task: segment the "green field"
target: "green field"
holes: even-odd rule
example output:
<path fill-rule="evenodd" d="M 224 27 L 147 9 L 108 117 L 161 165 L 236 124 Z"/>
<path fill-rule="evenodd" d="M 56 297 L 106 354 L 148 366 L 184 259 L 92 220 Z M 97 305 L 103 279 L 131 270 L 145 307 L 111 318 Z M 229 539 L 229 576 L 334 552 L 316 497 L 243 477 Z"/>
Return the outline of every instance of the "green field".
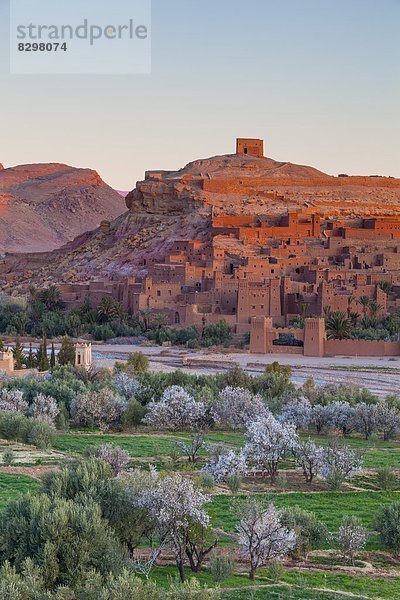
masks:
<path fill-rule="evenodd" d="M 37 492 L 40 486 L 40 482 L 28 476 L 4 473 L 0 473 L 0 510 L 10 500 L 14 499 L 23 494 L 28 492 L 33 493 Z"/>
<path fill-rule="evenodd" d="M 271 486 L 267 480 L 249 478 L 240 492 L 233 496 L 225 486 L 219 486 L 211 491 L 211 501 L 208 507 L 213 527 L 219 530 L 219 547 L 235 551 L 236 542 L 220 531 L 233 532 L 240 518 L 240 503 L 248 492 L 260 499 L 273 501 L 277 507 L 299 506 L 316 514 L 332 534 L 337 531 L 344 515 L 356 515 L 371 533 L 364 554 L 359 561 L 359 574 L 349 574 L 334 565 L 348 565 L 336 554 L 326 554 L 326 550 L 333 547 L 329 540 L 322 547 L 322 555 L 311 559 L 310 568 L 300 571 L 295 564 L 285 570 L 278 584 L 273 584 L 266 569 L 259 569 L 255 582 L 250 582 L 243 564 L 239 564 L 234 575 L 222 583 L 223 600 L 273 599 L 288 600 L 334 600 L 348 598 L 388 599 L 400 598 L 400 568 L 398 577 L 383 577 L 363 572 L 364 559 L 376 569 L 389 569 L 388 561 L 378 537 L 373 531 L 373 516 L 382 505 L 400 500 L 400 480 L 397 491 L 378 491 L 376 472 L 365 472 L 358 475 L 340 492 L 327 491 L 325 483 L 318 481 L 309 489 L 300 475 L 288 476 L 284 490 Z M 178 461 L 165 458 L 177 456 L 177 443 L 188 439 L 189 433 L 147 433 L 144 429 L 135 434 L 103 434 L 86 430 L 58 434 L 53 448 L 65 455 L 56 459 L 61 463 L 70 457 L 83 456 L 88 449 L 107 443 L 122 447 L 128 451 L 132 459 L 131 465 L 139 465 L 145 467 L 149 460 L 164 469 L 184 469 L 188 476 L 196 476 L 205 459 L 204 449 L 200 462 L 193 467 L 184 456 Z M 344 440 L 351 447 L 365 449 L 364 467 L 368 469 L 377 469 L 383 467 L 400 468 L 400 445 L 399 441 L 367 440 L 354 436 Z M 39 490 L 40 482 L 28 476 L 4 473 L 0 473 L 0 509 L 9 501 L 26 492 L 35 493 Z M 207 434 L 207 443 L 220 444 L 239 450 L 245 441 L 243 433 L 218 431 Z M 174 565 L 154 568 L 150 577 L 163 587 L 168 587 L 178 574 Z M 208 571 L 203 570 L 195 576 L 205 585 L 212 588 L 214 584 Z M 311 435 L 319 445 L 329 444 L 330 438 L 323 435 Z M 292 470 L 296 464 L 289 458 L 282 463 L 281 468 Z M 390 567 L 396 571 L 396 563 L 391 562 Z M 194 574 L 187 570 L 188 578 Z"/>
<path fill-rule="evenodd" d="M 372 521 L 374 513 L 378 510 L 381 505 L 400 500 L 400 491 L 398 492 L 312 492 L 308 493 L 296 492 L 265 494 L 256 494 L 259 499 L 270 499 L 279 507 L 293 506 L 297 505 L 304 509 L 314 512 L 323 523 L 332 531 L 336 531 L 344 514 L 357 516 L 368 529 L 372 530 Z M 229 531 L 233 531 L 239 519 L 234 510 L 234 500 L 232 496 L 226 495 L 218 495 L 213 497 L 210 509 L 214 526 Z"/>
<path fill-rule="evenodd" d="M 301 570 L 294 569 L 286 571 L 281 578 L 279 585 L 274 585 L 268 577 L 268 570 L 260 568 L 255 580 L 251 585 L 255 588 L 259 587 L 256 598 L 307 599 L 318 599 L 337 598 L 340 592 L 354 595 L 359 598 L 384 599 L 396 598 L 400 597 L 400 578 L 395 577 L 388 579 L 366 575 L 350 575 L 342 573 L 325 571 Z M 250 584 L 247 574 L 243 572 L 230 577 L 222 582 L 221 587 L 230 589 L 241 588 L 248 588 L 241 590 L 224 592 L 223 599 L 240 599 L 249 598 L 249 588 Z M 156 567 L 152 573 L 152 579 L 166 589 L 176 577 L 176 572 L 173 567 Z M 214 587 L 215 585 L 207 571 L 203 570 L 195 575 L 201 582 L 209 587 Z M 192 574 L 188 569 L 185 573 L 189 579 Z M 339 597 L 344 597 L 343 593 Z"/>
<path fill-rule="evenodd" d="M 176 450 L 176 443 L 189 438 L 187 433 L 165 434 L 110 435 L 106 434 L 74 432 L 57 436 L 54 449 L 71 454 L 84 454 L 86 449 L 108 443 L 120 446 L 127 450 L 132 458 L 144 458 L 168 456 Z M 387 467 L 400 469 L 400 445 L 398 441 L 366 440 L 359 437 L 350 437 L 345 439 L 345 443 L 352 447 L 365 450 L 364 467 L 370 469 Z M 211 444 L 223 444 L 238 450 L 244 444 L 244 434 L 232 432 L 225 433 L 217 432 L 207 435 L 206 441 Z M 312 437 L 318 444 L 325 445 L 329 443 L 329 437 L 314 435 Z M 295 466 L 293 461 L 286 461 L 284 467 L 291 468 Z"/>

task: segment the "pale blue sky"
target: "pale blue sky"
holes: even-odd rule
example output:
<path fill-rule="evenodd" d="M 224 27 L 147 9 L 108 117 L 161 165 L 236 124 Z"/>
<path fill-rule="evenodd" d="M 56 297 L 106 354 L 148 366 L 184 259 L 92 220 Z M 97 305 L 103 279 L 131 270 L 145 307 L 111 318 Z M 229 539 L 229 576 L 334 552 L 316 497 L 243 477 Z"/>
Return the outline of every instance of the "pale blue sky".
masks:
<path fill-rule="evenodd" d="M 309 164 L 334 175 L 340 172 L 400 176 L 400 0 L 153 0 L 152 43 L 152 75 L 106 76 L 69 76 L 10 75 L 8 63 L 8 0 L 0 0 L 0 115 L 0 161 L 6 166 L 35 162 L 59 162 L 96 169 L 108 183 L 119 189 L 131 190 L 147 168 L 175 169 L 197 158 L 233 152 L 235 136 L 262 137 L 266 142 L 266 154 L 276 159 Z"/>

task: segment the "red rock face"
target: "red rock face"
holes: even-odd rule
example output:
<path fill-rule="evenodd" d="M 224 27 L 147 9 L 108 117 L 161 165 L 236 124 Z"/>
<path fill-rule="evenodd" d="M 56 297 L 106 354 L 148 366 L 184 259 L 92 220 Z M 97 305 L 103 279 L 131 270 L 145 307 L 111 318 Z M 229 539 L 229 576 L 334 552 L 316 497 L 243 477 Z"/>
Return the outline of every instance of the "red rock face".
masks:
<path fill-rule="evenodd" d="M 120 195 L 104 183 L 101 178 L 95 171 L 87 169 L 79 169 L 60 164 L 34 164 L 14 167 L 0 170 L 0 252 L 31 252 L 52 250 L 63 245 L 85 231 L 96 228 L 102 220 L 113 219 L 123 211 L 124 205 Z"/>

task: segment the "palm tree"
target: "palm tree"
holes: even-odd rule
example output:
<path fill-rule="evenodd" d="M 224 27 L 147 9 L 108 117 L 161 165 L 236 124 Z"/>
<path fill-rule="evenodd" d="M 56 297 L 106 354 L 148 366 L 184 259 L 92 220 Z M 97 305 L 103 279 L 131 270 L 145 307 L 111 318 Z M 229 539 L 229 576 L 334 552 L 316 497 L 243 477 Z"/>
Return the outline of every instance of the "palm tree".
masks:
<path fill-rule="evenodd" d="M 329 317 L 332 312 L 331 306 L 327 305 L 326 305 L 323 310 L 324 310 L 324 314 L 326 318 Z"/>
<path fill-rule="evenodd" d="M 309 305 L 306 303 L 301 303 L 299 307 L 300 309 L 300 314 L 303 319 L 304 319 L 307 317 L 309 309 Z"/>
<path fill-rule="evenodd" d="M 111 297 L 106 296 L 102 298 L 97 308 L 97 317 L 100 322 L 106 322 L 114 319 L 118 317 L 118 311 L 116 307 L 116 303 L 114 301 Z"/>
<path fill-rule="evenodd" d="M 352 295 L 351 294 L 348 298 L 347 316 L 350 320 L 351 308 L 352 304 L 355 300 L 355 297 Z"/>
<path fill-rule="evenodd" d="M 355 328 L 357 327 L 358 321 L 360 317 L 360 314 L 356 312 L 350 312 L 349 318 L 351 323 L 352 327 Z"/>
<path fill-rule="evenodd" d="M 350 321 L 342 311 L 333 311 L 329 316 L 326 321 L 326 328 L 328 339 L 338 339 L 340 340 L 349 337 L 352 329 Z"/>
<path fill-rule="evenodd" d="M 164 313 L 157 313 L 156 315 L 155 313 L 151 320 L 151 325 L 155 328 L 159 330 L 165 327 L 168 323 L 168 318 L 166 314 Z"/>
<path fill-rule="evenodd" d="M 379 311 L 381 311 L 383 308 L 384 307 L 375 300 L 374 299 L 370 301 L 369 305 L 371 316 L 374 318 L 376 318 Z"/>
<path fill-rule="evenodd" d="M 366 318 L 367 314 L 367 310 L 369 306 L 370 302 L 370 298 L 367 296 L 364 295 L 359 298 L 358 298 L 357 302 L 362 306 L 363 317 Z"/>
<path fill-rule="evenodd" d="M 54 285 L 50 285 L 47 289 L 43 290 L 40 295 L 40 299 L 49 311 L 53 311 L 62 308 L 63 304 L 61 298 L 61 294 L 59 289 Z"/>
<path fill-rule="evenodd" d="M 150 326 L 150 319 L 152 312 L 153 311 L 149 308 L 145 308 L 141 310 L 140 311 L 140 316 L 142 320 L 142 324 L 144 332 L 148 331 Z"/>
<path fill-rule="evenodd" d="M 381 290 L 385 292 L 387 296 L 391 293 L 393 289 L 393 285 L 390 282 L 386 281 L 380 281 L 378 284 L 378 286 Z"/>

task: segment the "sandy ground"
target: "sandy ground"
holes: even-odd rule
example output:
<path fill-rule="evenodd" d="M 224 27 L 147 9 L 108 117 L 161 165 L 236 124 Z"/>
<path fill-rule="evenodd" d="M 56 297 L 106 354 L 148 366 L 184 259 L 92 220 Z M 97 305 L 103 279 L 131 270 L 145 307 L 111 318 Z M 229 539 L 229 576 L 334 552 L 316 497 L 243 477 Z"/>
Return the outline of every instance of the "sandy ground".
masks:
<path fill-rule="evenodd" d="M 311 376 L 318 384 L 333 383 L 343 383 L 366 387 L 375 393 L 382 395 L 393 393 L 400 394 L 400 358 L 374 357 L 307 357 L 299 355 L 260 355 L 243 352 L 218 353 L 205 350 L 192 351 L 178 348 L 167 348 L 160 346 L 148 346 L 99 344 L 93 346 L 94 364 L 100 367 L 112 367 L 116 361 L 126 360 L 129 354 L 138 351 L 143 352 L 148 357 L 151 369 L 155 371 L 171 371 L 179 368 L 189 373 L 208 374 L 224 371 L 237 365 L 252 374 L 260 374 L 272 361 L 277 361 L 281 364 L 291 366 L 293 370 L 292 378 L 295 384 L 301 385 Z"/>

